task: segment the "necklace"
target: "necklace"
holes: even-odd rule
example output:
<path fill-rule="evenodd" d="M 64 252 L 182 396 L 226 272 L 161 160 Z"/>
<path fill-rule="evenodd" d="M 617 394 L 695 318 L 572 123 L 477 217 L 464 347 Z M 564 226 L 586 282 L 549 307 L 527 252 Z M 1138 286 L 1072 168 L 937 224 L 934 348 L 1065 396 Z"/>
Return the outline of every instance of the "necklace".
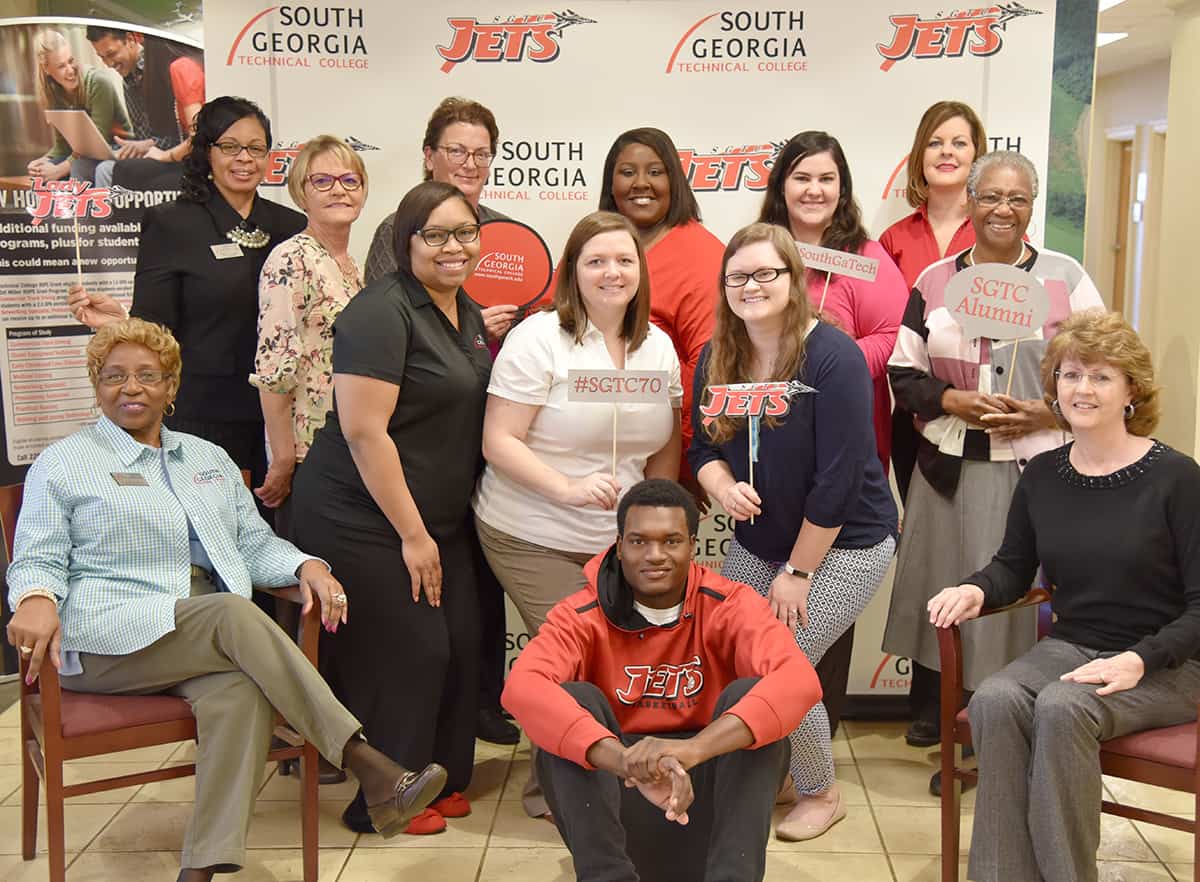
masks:
<path fill-rule="evenodd" d="M 240 246 L 251 249 L 261 249 L 270 243 L 270 233 L 243 219 L 240 223 L 226 233 L 226 238 Z"/>
<path fill-rule="evenodd" d="M 327 255 L 331 257 L 335 262 L 344 278 L 353 280 L 358 278 L 358 270 L 353 260 L 348 253 L 340 257 L 335 256 L 329 248 L 317 236 L 310 226 L 303 230 L 305 234 L 313 239 Z"/>
<path fill-rule="evenodd" d="M 1026 247 L 1023 242 L 1017 259 L 1010 264 L 1016 266 L 1020 264 L 1025 257 Z M 968 265 L 977 265 L 974 257 L 975 245 L 972 245 L 967 255 Z"/>

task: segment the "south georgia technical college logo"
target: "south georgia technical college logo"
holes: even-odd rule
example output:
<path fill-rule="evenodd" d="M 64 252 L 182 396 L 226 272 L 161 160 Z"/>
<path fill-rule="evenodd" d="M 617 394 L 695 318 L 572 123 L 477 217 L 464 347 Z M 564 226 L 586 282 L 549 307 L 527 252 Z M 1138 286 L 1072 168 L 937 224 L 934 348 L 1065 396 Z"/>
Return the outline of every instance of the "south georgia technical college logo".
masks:
<path fill-rule="evenodd" d="M 570 9 L 559 12 L 498 17 L 491 21 L 480 21 L 474 17 L 453 17 L 446 19 L 452 31 L 449 46 L 436 45 L 436 52 L 442 60 L 441 72 L 449 74 L 457 64 L 470 61 L 479 62 L 516 62 L 529 61 L 539 63 L 553 62 L 560 54 L 559 39 L 567 27 L 597 22 Z"/>
<path fill-rule="evenodd" d="M 888 71 L 898 62 L 910 57 L 923 60 L 948 57 L 957 59 L 966 53 L 980 57 L 995 55 L 1003 48 L 1004 34 L 1010 21 L 1027 16 L 1043 14 L 1038 10 L 1030 9 L 1017 2 L 1008 2 L 985 7 L 956 10 L 946 13 L 939 12 L 932 18 L 924 19 L 914 13 L 897 14 L 888 17 L 894 31 L 890 44 L 876 43 L 877 50 L 884 60 L 879 67 L 883 71 Z"/>
<path fill-rule="evenodd" d="M 280 5 L 269 7 L 253 15 L 238 32 L 231 45 L 226 62 L 226 66 L 278 67 L 364 70 L 369 67 L 367 45 L 365 39 L 365 17 L 363 8 Z"/>
<path fill-rule="evenodd" d="M 777 10 L 759 10 L 714 11 L 698 20 L 687 29 L 675 45 L 666 65 L 666 74 L 688 74 L 805 73 L 809 69 L 804 31 L 805 12 L 797 9 Z"/>

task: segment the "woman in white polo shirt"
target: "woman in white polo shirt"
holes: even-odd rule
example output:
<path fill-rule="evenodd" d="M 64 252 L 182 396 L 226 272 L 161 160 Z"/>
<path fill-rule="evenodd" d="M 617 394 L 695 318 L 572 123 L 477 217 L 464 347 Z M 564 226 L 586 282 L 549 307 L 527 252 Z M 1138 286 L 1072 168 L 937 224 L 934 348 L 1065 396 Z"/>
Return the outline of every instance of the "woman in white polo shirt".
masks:
<path fill-rule="evenodd" d="M 670 338 L 649 322 L 650 292 L 644 253 L 631 222 L 614 212 L 595 212 L 582 219 L 570 233 L 559 267 L 553 303 L 548 310 L 530 316 L 510 332 L 492 368 L 482 448 L 487 462 L 474 505 L 480 542 L 493 572 L 517 607 L 530 634 L 535 634 L 552 606 L 584 585 L 583 564 L 616 541 L 616 504 L 622 491 L 647 477 L 676 478 L 680 462 L 682 389 L 678 359 Z M 667 400 L 661 403 L 617 404 L 616 471 L 613 475 L 613 404 L 568 401 L 568 371 L 573 370 L 665 371 L 669 378 Z M 526 799 L 526 809 L 536 816 L 546 811 L 540 800 Z"/>

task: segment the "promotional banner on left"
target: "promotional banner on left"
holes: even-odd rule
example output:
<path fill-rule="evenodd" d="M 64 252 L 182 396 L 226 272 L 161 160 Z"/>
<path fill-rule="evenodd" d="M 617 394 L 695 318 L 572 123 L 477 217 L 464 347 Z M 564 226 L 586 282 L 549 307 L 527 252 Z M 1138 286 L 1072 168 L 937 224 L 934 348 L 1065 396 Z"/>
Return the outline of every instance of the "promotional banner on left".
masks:
<path fill-rule="evenodd" d="M 205 99 L 204 56 L 198 44 L 152 30 L 98 20 L 36 18 L 0 21 L 0 397 L 4 409 L 0 433 L 0 484 L 16 483 L 43 448 L 97 418 L 94 397 L 87 375 L 85 348 L 92 332 L 67 310 L 68 289 L 75 284 L 116 297 L 128 308 L 132 294 L 142 216 L 147 207 L 175 199 L 192 118 Z"/>

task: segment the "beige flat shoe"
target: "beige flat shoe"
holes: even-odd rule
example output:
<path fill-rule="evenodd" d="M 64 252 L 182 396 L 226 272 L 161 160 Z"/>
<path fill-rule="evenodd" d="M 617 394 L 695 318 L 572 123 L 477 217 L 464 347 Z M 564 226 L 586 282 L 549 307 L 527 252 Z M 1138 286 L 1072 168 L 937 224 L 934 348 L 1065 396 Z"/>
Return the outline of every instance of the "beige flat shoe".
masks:
<path fill-rule="evenodd" d="M 835 786 L 834 791 L 836 798 L 831 806 L 827 801 L 810 798 L 799 798 L 796 805 L 778 825 L 775 831 L 777 838 L 784 841 L 805 841 L 819 837 L 846 816 L 846 807 L 839 789 Z"/>

